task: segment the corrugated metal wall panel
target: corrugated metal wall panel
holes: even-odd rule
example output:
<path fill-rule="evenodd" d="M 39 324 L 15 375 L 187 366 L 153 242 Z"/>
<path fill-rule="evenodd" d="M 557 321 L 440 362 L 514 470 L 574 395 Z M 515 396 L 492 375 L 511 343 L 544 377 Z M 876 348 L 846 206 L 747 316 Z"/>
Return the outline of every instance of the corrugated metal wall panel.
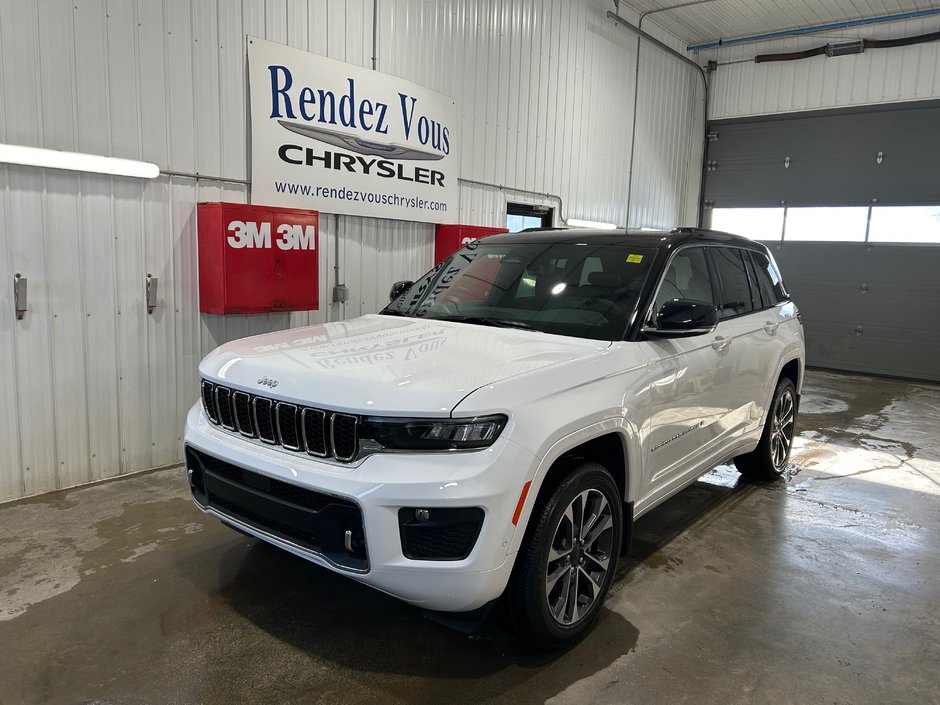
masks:
<path fill-rule="evenodd" d="M 515 3 L 490 2 L 416 3 L 406 0 L 380 2 L 378 69 L 414 80 L 456 98 L 459 114 L 462 176 L 468 179 L 564 197 L 569 217 L 626 225 L 626 204 L 637 38 L 606 20 L 609 3 L 529 0 Z M 664 225 L 689 224 L 689 209 L 683 201 L 691 158 L 689 89 L 695 89 L 691 69 L 644 43 L 640 66 L 645 88 L 657 92 L 655 105 L 640 100 L 640 115 L 659 136 L 649 153 L 649 160 L 661 158 L 675 174 L 668 179 L 639 177 L 631 222 L 647 221 Z M 658 189 L 675 187 L 681 181 L 678 191 L 663 200 Z"/>
<path fill-rule="evenodd" d="M 738 62 L 720 66 L 712 79 L 710 117 L 715 119 L 901 101 L 921 100 L 940 97 L 940 42 L 888 49 L 871 49 L 862 54 L 831 58 L 819 57 L 790 62 L 754 64 L 752 60 L 756 54 L 798 51 L 828 43 L 837 43 L 863 37 L 881 39 L 903 37 L 940 31 L 940 15 L 913 20 L 828 32 L 824 36 L 796 37 L 770 42 L 743 44 L 700 52 L 695 59 L 701 63 L 713 58 L 721 63 Z"/>
<path fill-rule="evenodd" d="M 0 403 L 5 410 L 19 409 L 18 386 L 11 382 L 16 379 L 17 370 L 15 328 L 17 323 L 13 309 L 9 304 L 13 297 L 13 286 L 12 277 L 5 277 L 0 294 L 0 367 L 0 378 L 7 381 L 0 385 Z M 21 423 L 20 414 L 7 412 L 0 423 L 0 468 L 0 497 L 14 497 L 23 494 L 20 447 L 21 437 Z M 5 232 L 9 232 L 8 185 L 8 168 L 0 165 L 0 226 Z M 0 272 L 7 273 L 13 271 L 10 238 L 4 236 L 0 253 Z M 2 118 L 0 118 L 0 134 L 2 134 Z"/>
<path fill-rule="evenodd" d="M 19 413 L 5 415 L 0 430 L 0 501 L 178 461 L 183 420 L 198 392 L 197 362 L 214 346 L 245 335 L 345 318 L 380 309 L 394 280 L 415 277 L 433 266 L 433 225 L 323 215 L 320 225 L 320 311 L 256 316 L 212 316 L 198 313 L 195 207 L 200 200 L 247 201 L 247 138 L 246 34 L 256 35 L 360 65 L 372 66 L 372 1 L 366 0 L 45 0 L 0 0 L 0 141 L 151 160 L 166 170 L 225 178 L 221 181 L 164 174 L 149 184 L 94 174 L 79 175 L 0 165 L 0 276 L 7 277 L 0 303 L 0 404 Z M 453 95 L 459 102 L 463 177 L 495 185 L 461 184 L 461 221 L 501 226 L 507 201 L 551 205 L 563 216 L 624 224 L 637 39 L 606 21 L 607 2 L 457 0 L 447 3 L 380 2 L 378 68 Z M 637 145 L 644 164 L 663 159 L 665 170 L 646 169 L 635 181 L 634 207 L 644 222 L 683 223 L 683 186 L 698 170 L 688 140 L 689 85 L 682 72 L 651 56 L 640 77 L 652 103 L 638 112 L 651 133 Z M 13 319 L 11 274 L 16 270 L 30 278 L 30 310 L 23 321 Z M 351 291 L 345 305 L 330 303 L 338 241 L 340 279 Z M 159 279 L 158 307 L 148 316 L 144 289 L 148 272 Z"/>
<path fill-rule="evenodd" d="M 638 104 L 644 107 L 638 113 L 632 189 L 630 227 L 670 228 L 676 224 L 676 214 L 683 214 L 679 224 L 694 225 L 698 195 L 697 179 L 693 190 L 689 188 L 689 155 L 702 153 L 702 99 L 701 78 L 693 74 L 688 67 L 644 42 L 641 46 L 640 59 L 642 68 Z M 676 85 L 683 88 L 684 101 L 676 101 Z"/>

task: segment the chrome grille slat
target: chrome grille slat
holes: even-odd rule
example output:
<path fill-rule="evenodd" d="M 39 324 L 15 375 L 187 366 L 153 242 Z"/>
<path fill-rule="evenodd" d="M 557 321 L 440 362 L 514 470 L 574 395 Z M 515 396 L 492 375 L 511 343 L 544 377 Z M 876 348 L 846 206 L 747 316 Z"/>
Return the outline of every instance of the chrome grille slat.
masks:
<path fill-rule="evenodd" d="M 264 442 L 273 445 L 278 445 L 275 425 L 272 413 L 273 404 L 272 400 L 262 397 L 255 397 L 252 402 L 254 426 L 259 438 Z"/>
<path fill-rule="evenodd" d="M 300 435 L 298 427 L 298 408 L 296 405 L 284 402 L 277 402 L 275 416 L 279 442 L 284 447 L 290 450 L 300 450 L 301 446 Z"/>
<path fill-rule="evenodd" d="M 252 412 L 251 395 L 245 392 L 235 391 L 232 396 L 235 413 L 235 419 L 238 431 L 243 435 L 247 437 L 256 437 L 257 433 Z"/>
<path fill-rule="evenodd" d="M 301 413 L 301 427 L 303 444 L 307 453 L 319 457 L 326 457 L 330 454 L 326 441 L 326 412 L 311 408 L 304 408 Z"/>
<path fill-rule="evenodd" d="M 214 389 L 219 422 L 225 429 L 236 431 L 235 416 L 232 404 L 232 389 L 218 385 Z"/>
<path fill-rule="evenodd" d="M 332 458 L 343 463 L 355 461 L 359 454 L 359 426 L 361 419 L 355 415 L 331 412 L 256 395 L 203 380 L 201 386 L 204 409 L 211 423 L 249 438 L 255 438 L 269 445 L 281 447 L 288 451 L 303 452 L 315 457 Z"/>
<path fill-rule="evenodd" d="M 210 420 L 215 424 L 219 424 L 218 410 L 215 399 L 215 385 L 208 381 L 203 380 L 201 384 L 203 405 Z"/>
<path fill-rule="evenodd" d="M 348 462 L 354 459 L 358 452 L 358 417 L 346 414 L 334 413 L 330 420 L 330 442 L 334 457 L 338 460 Z"/>

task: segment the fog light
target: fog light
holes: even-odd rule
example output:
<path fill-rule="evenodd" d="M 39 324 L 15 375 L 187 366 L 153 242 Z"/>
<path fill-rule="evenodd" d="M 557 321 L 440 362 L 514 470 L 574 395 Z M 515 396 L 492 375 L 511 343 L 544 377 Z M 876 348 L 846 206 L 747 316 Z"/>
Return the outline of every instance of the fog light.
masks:
<path fill-rule="evenodd" d="M 477 507 L 435 507 L 433 517 L 430 516 L 430 510 L 425 508 L 402 507 L 399 511 L 399 525 L 403 556 L 412 560 L 463 560 L 469 556 L 480 534 L 484 519 L 484 509 Z"/>

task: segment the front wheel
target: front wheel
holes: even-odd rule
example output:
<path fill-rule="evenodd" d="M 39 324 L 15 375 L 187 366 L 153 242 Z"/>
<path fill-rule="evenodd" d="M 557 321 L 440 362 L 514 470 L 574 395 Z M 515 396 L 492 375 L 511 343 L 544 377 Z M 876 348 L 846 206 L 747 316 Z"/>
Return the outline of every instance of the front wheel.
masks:
<path fill-rule="evenodd" d="M 597 463 L 585 462 L 572 470 L 537 508 L 532 518 L 510 586 L 510 600 L 515 623 L 524 638 L 535 646 L 548 649 L 561 648 L 581 638 L 590 628 L 596 619 L 615 575 L 623 529 L 622 498 L 615 482 L 607 470 Z"/>
<path fill-rule="evenodd" d="M 773 480 L 779 478 L 785 471 L 792 447 L 797 410 L 796 405 L 796 391 L 793 382 L 787 378 L 782 378 L 778 383 L 765 423 L 764 429 L 759 443 L 753 452 L 735 458 L 734 463 L 741 474 L 748 478 L 760 480 Z"/>

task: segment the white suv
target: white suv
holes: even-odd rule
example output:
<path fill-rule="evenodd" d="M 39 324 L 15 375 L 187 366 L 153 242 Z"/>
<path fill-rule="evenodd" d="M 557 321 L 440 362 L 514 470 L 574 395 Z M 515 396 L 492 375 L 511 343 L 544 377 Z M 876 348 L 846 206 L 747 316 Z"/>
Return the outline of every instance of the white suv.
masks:
<path fill-rule="evenodd" d="M 788 461 L 804 366 L 803 329 L 771 255 L 765 246 L 729 234 L 682 228 L 671 232 L 540 231 L 494 236 L 471 243 L 416 282 L 399 282 L 393 300 L 381 314 L 239 340 L 220 347 L 201 362 L 202 399 L 188 414 L 185 437 L 187 471 L 197 507 L 242 531 L 428 610 L 479 614 L 504 593 L 520 631 L 533 643 L 557 648 L 581 636 L 596 618 L 637 518 L 729 458 L 747 476 L 769 480 L 782 474 Z"/>

